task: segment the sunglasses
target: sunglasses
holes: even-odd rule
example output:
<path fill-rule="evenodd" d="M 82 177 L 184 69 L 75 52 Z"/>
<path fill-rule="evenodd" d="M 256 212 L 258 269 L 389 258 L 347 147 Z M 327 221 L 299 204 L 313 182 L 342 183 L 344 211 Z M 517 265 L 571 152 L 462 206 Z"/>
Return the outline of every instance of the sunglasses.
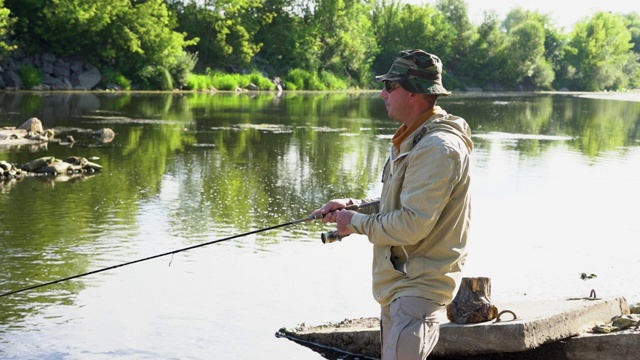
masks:
<path fill-rule="evenodd" d="M 390 93 L 401 86 L 399 82 L 386 80 L 384 82 L 384 90 L 388 93 Z"/>

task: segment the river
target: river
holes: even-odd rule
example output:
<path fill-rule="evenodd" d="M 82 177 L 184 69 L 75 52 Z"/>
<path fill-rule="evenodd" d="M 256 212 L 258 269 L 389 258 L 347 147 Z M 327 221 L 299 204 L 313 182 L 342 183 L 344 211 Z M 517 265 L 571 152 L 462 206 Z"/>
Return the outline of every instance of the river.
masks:
<path fill-rule="evenodd" d="M 0 127 L 18 126 L 31 117 L 38 117 L 46 128 L 77 127 L 87 129 L 112 128 L 116 139 L 106 144 L 86 142 L 0 147 L 0 159 L 18 165 L 43 156 L 91 158 L 104 168 L 101 173 L 74 179 L 42 177 L 0 182 L 0 294 L 204 243 L 212 244 L 0 298 L 0 359 L 325 359 L 322 354 L 274 335 L 281 328 L 379 315 L 370 291 L 371 247 L 364 236 L 353 235 L 333 244 L 322 245 L 320 234 L 333 228 L 309 221 L 264 232 L 252 232 L 303 218 L 333 197 L 370 197 L 379 194 L 381 173 L 390 139 L 399 124 L 389 119 L 378 93 L 284 93 L 281 97 L 273 93 L 213 94 L 193 93 L 0 93 Z M 593 98 L 571 94 L 486 93 L 474 94 L 457 93 L 438 102 L 445 109 L 468 120 L 473 132 L 473 220 L 465 276 L 491 277 L 493 303 L 589 296 L 594 289 L 599 297 L 625 296 L 631 304 L 640 300 L 636 270 L 640 269 L 640 226 L 636 204 L 640 203 L 640 102 Z"/>

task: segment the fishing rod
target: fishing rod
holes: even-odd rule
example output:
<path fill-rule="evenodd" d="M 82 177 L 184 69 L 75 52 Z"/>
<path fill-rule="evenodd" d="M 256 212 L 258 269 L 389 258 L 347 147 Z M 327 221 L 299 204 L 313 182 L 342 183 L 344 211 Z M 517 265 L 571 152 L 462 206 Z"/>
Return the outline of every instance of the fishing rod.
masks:
<path fill-rule="evenodd" d="M 0 294 L 0 298 L 3 297 L 16 294 L 59 283 L 107 271 L 126 266 L 186 251 L 238 238 L 284 227 L 293 225 L 298 223 L 311 221 L 318 218 L 314 216 L 312 216 L 288 222 L 235 235 L 187 247 L 162 253 L 115 265 L 75 275 L 15 290 Z M 340 210 L 358 210 L 359 208 L 377 205 L 379 201 L 372 202 L 359 205 L 350 205 Z M 325 243 L 324 238 L 324 234 L 322 234 L 323 243 Z"/>

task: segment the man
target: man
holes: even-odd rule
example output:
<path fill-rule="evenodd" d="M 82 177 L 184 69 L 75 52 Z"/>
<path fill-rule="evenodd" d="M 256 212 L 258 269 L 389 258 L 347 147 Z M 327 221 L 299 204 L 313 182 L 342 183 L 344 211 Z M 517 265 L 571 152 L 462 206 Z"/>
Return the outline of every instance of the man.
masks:
<path fill-rule="evenodd" d="M 470 221 L 470 155 L 473 148 L 469 126 L 462 118 L 449 114 L 436 104 L 438 97 L 451 95 L 442 85 L 442 63 L 438 57 L 420 50 L 400 51 L 387 74 L 375 78 L 385 83 L 381 94 L 390 118 L 402 123 L 393 138 L 389 156 L 382 175 L 383 186 L 379 207 L 364 207 L 357 212 L 350 210 L 340 210 L 349 205 L 358 204 L 368 200 L 335 199 L 312 213 L 313 218 L 323 216 L 323 222 L 336 222 L 339 235 L 344 236 L 354 233 L 367 235 L 374 247 L 373 266 L 373 295 L 381 306 L 382 360 L 425 359 L 433 349 L 439 337 L 438 316 L 452 300 L 460 284 L 462 268 L 466 257 L 466 246 Z"/>

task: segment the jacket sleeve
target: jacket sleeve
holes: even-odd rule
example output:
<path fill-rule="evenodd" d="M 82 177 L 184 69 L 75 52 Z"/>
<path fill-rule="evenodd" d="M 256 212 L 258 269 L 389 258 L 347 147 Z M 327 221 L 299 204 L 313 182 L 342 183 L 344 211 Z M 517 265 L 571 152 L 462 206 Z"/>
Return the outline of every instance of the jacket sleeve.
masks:
<path fill-rule="evenodd" d="M 459 166 L 459 155 L 440 138 L 436 137 L 427 141 L 422 141 L 418 145 L 404 161 L 408 161 L 404 175 L 394 174 L 391 180 L 403 182 L 394 186 L 399 187 L 392 196 L 399 196 L 399 207 L 385 213 L 368 215 L 360 214 L 354 214 L 351 223 L 352 228 L 358 233 L 367 235 L 371 243 L 382 246 L 396 246 L 413 245 L 426 238 L 432 230 L 447 203 L 458 178 Z"/>
<path fill-rule="evenodd" d="M 379 203 L 375 205 L 367 206 L 358 209 L 357 212 L 364 214 L 374 214 L 379 213 L 380 209 Z M 366 199 L 351 199 L 352 203 L 357 205 L 360 206 L 363 204 L 365 204 L 380 200 L 380 198 L 368 198 Z"/>

